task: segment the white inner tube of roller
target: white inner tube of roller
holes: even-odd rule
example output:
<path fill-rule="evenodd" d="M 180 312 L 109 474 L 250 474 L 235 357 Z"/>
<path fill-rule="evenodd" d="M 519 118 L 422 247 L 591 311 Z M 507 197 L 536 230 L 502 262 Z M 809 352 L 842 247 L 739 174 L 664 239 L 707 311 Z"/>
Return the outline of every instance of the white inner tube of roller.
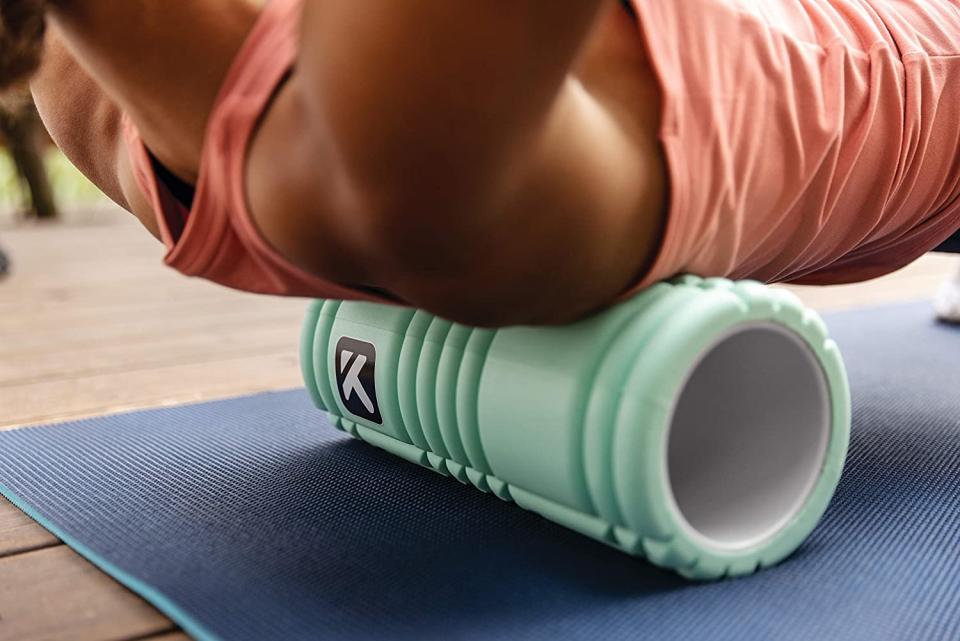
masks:
<path fill-rule="evenodd" d="M 831 410 L 827 379 L 811 348 L 796 333 L 778 324 L 765 322 L 740 325 L 718 337 L 698 358 L 674 400 L 665 455 L 670 504 L 688 535 L 708 548 L 733 551 L 756 546 L 776 535 L 804 505 L 821 473 L 830 436 Z"/>

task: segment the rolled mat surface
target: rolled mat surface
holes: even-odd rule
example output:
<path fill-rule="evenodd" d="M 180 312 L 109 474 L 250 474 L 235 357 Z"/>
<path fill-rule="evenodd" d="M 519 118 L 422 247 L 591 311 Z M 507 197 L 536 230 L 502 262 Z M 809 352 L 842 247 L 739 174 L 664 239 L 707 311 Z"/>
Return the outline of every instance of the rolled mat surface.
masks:
<path fill-rule="evenodd" d="M 834 314 L 826 319 L 847 363 L 854 406 L 853 436 L 846 470 L 825 519 L 793 558 L 761 574 L 730 581 L 693 584 L 502 502 L 360 443 L 329 426 L 302 391 L 293 391 L 0 433 L 0 481 L 3 493 L 89 559 L 159 607 L 198 639 L 740 639 L 960 639 L 960 330 L 934 324 L 927 303 Z"/>

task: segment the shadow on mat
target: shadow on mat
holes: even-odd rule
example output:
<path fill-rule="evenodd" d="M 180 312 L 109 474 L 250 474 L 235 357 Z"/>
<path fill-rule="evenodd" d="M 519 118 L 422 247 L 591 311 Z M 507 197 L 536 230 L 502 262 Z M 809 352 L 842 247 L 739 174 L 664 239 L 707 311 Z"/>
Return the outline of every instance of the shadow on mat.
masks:
<path fill-rule="evenodd" d="M 437 616 L 469 627 L 495 614 L 502 622 L 512 611 L 526 619 L 585 610 L 594 605 L 610 606 L 617 601 L 658 594 L 691 586 L 688 582 L 554 524 L 511 504 L 406 462 L 360 442 L 346 441 L 302 451 L 291 459 L 264 461 L 256 475 L 277 479 L 277 483 L 262 488 L 243 509 L 247 519 L 271 523 L 270 531 L 282 532 L 285 540 L 297 540 L 295 553 L 271 561 L 273 571 L 289 576 L 321 576 L 325 579 L 311 597 L 329 601 L 355 615 L 430 625 Z"/>

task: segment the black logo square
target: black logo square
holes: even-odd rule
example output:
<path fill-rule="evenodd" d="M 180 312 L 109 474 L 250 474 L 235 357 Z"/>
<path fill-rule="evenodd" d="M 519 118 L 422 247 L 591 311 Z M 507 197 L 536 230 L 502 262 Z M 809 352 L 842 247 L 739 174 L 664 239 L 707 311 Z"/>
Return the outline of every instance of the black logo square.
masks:
<path fill-rule="evenodd" d="M 353 415 L 377 424 L 383 424 L 377 397 L 375 379 L 376 347 L 371 343 L 344 336 L 338 341 L 334 356 L 334 368 L 340 398 L 344 405 Z"/>

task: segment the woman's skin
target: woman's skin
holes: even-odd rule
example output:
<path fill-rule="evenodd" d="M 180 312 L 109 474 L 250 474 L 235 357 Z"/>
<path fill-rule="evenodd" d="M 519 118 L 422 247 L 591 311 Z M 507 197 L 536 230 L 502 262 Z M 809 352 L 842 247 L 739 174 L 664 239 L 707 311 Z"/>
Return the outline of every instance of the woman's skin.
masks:
<path fill-rule="evenodd" d="M 482 325 L 564 322 L 608 304 L 642 274 L 657 249 L 666 202 L 665 173 L 657 141 L 660 96 L 633 19 L 613 1 L 589 0 L 568 3 L 425 0 L 305 0 L 301 29 L 303 44 L 297 64 L 259 124 L 247 160 L 247 196 L 254 219 L 266 239 L 293 262 L 334 282 L 384 288 L 408 303 L 461 322 Z M 192 182 L 198 174 L 205 126 L 222 79 L 257 15 L 257 6 L 243 0 L 56 0 L 50 8 L 51 30 L 44 67 L 31 84 L 42 115 L 58 145 L 91 179 L 156 233 L 152 215 L 134 183 L 118 132 L 120 109 L 131 115 L 152 153 L 179 177 Z"/>

